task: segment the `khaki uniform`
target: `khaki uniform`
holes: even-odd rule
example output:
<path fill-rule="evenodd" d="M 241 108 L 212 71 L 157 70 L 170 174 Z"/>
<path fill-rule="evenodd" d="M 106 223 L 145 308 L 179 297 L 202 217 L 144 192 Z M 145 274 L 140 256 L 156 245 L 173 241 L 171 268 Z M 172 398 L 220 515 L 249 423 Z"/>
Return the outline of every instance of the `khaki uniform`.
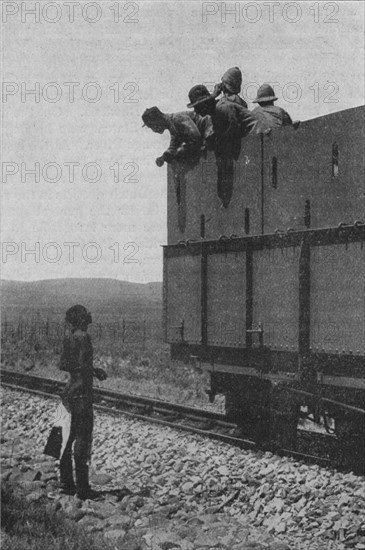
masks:
<path fill-rule="evenodd" d="M 213 129 L 211 120 L 209 116 L 202 117 L 194 112 L 187 111 L 166 115 L 170 124 L 169 130 L 171 135 L 170 145 L 163 155 L 164 160 L 168 162 L 175 157 L 179 149 L 183 147 L 185 153 L 193 155 L 200 153 L 200 150 L 206 141 L 210 139 L 213 133 Z"/>
<path fill-rule="evenodd" d="M 280 107 L 273 105 L 266 106 L 259 106 L 255 108 L 251 113 L 257 118 L 258 122 L 256 129 L 257 132 L 260 133 L 264 132 L 265 130 L 276 129 L 286 125 L 291 125 L 293 124 L 292 120 L 290 116 L 285 110 Z"/>
<path fill-rule="evenodd" d="M 243 98 L 240 95 L 236 94 L 230 94 L 226 93 L 218 102 L 224 99 L 227 101 L 227 100 L 237 104 L 247 109 L 247 104 Z"/>
<path fill-rule="evenodd" d="M 254 130 L 258 121 L 253 114 L 248 109 L 224 96 L 217 103 L 212 119 L 215 138 L 215 150 L 218 157 L 228 157 L 237 159 L 239 155 L 241 146 L 241 138 L 246 136 Z"/>

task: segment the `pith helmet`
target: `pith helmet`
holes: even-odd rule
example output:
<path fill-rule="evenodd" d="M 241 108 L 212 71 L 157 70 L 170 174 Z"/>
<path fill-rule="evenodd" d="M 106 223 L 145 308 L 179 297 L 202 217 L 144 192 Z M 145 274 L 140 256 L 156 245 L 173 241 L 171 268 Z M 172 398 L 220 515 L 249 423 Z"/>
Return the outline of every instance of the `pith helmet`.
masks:
<path fill-rule="evenodd" d="M 273 88 L 268 84 L 264 84 L 258 89 L 257 96 L 253 101 L 253 103 L 272 101 L 274 101 L 278 99 L 275 95 Z"/>
<path fill-rule="evenodd" d="M 234 94 L 238 94 L 240 92 L 242 84 L 242 74 L 241 70 L 237 67 L 232 67 L 225 72 L 222 77 L 222 82 L 230 93 Z"/>
<path fill-rule="evenodd" d="M 149 127 L 154 124 L 159 123 L 164 120 L 163 115 L 163 113 L 158 109 L 159 108 L 155 106 L 150 108 L 146 109 L 142 115 L 142 119 L 144 123 L 143 127 L 144 126 L 148 126 Z"/>
<path fill-rule="evenodd" d="M 189 94 L 188 93 L 190 102 L 187 106 L 189 108 L 193 107 L 199 104 L 210 100 L 214 101 L 213 97 L 209 92 L 205 85 L 197 85 L 190 89 Z"/>

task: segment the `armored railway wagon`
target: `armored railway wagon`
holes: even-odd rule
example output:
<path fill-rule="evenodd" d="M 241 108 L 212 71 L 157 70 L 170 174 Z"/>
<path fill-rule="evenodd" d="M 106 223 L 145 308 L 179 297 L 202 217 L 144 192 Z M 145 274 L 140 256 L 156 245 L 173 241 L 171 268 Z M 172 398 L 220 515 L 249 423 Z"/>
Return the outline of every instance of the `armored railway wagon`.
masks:
<path fill-rule="evenodd" d="M 268 135 L 251 135 L 243 139 L 239 158 L 218 163 L 213 151 L 195 162 L 173 163 L 168 167 L 168 243 L 164 248 L 164 331 L 174 359 L 193 360 L 211 373 L 210 397 L 220 392 L 226 396 L 226 411 L 250 437 L 295 449 L 297 428 L 300 412 L 305 407 L 318 419 L 331 417 L 341 444 L 341 460 L 363 460 L 365 452 L 365 240 L 365 175 L 363 139 L 365 107 L 358 107 L 303 122 L 297 130 L 287 126 Z"/>

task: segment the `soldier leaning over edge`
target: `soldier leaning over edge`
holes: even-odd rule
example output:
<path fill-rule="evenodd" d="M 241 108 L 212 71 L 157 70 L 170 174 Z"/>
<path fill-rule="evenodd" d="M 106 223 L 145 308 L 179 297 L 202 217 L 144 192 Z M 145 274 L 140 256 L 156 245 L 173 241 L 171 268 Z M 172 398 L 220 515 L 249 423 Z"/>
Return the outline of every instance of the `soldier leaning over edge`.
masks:
<path fill-rule="evenodd" d="M 144 111 L 142 118 L 144 124 L 155 132 L 162 134 L 166 129 L 169 130 L 171 137 L 169 148 L 160 157 L 156 158 L 156 163 L 159 167 L 163 166 L 164 162 L 170 163 L 174 159 L 178 160 L 190 156 L 198 156 L 204 147 L 206 141 L 212 136 L 213 132 L 212 125 L 209 117 L 202 117 L 193 112 L 181 112 L 169 114 L 163 113 L 155 106 Z"/>
<path fill-rule="evenodd" d="M 79 499 L 96 498 L 99 494 L 91 490 L 89 483 L 89 460 L 91 451 L 93 424 L 93 376 L 103 381 L 108 377 L 102 368 L 93 368 L 93 349 L 90 337 L 87 331 L 88 326 L 92 321 L 91 315 L 82 305 L 76 305 L 67 310 L 65 319 L 71 326 L 71 334 L 64 339 L 60 367 L 71 375 L 61 396 L 63 404 L 71 414 L 71 431 L 64 451 L 60 460 L 60 480 L 61 490 L 67 494 L 76 494 Z M 74 482 L 72 464 L 72 447 L 74 443 L 74 456 L 76 480 L 76 486 Z"/>

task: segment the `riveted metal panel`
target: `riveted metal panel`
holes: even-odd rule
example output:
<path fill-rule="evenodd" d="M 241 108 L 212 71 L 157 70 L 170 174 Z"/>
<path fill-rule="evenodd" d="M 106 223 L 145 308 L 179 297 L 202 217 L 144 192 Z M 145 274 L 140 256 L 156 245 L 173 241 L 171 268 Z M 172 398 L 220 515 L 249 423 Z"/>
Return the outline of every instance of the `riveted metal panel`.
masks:
<path fill-rule="evenodd" d="M 311 193 L 313 180 L 317 180 L 318 153 L 312 128 L 310 124 L 306 122 L 297 130 L 287 127 L 273 131 L 270 136 L 264 138 L 264 188 L 263 199 L 264 221 L 264 233 L 271 233 L 278 229 L 285 231 L 289 228 L 297 230 L 305 229 L 304 218 L 305 203 L 313 197 Z"/>
<path fill-rule="evenodd" d="M 182 240 L 195 239 L 200 239 L 200 186 L 201 188 L 200 175 L 201 170 L 199 164 L 193 167 L 181 162 L 172 162 L 168 168 L 168 187 L 167 191 L 168 209 L 168 243 L 173 244 Z"/>
<path fill-rule="evenodd" d="M 234 234 L 241 236 L 248 234 L 259 234 L 261 230 L 261 136 L 252 135 L 242 139 L 240 158 L 232 161 L 232 194 L 228 205 L 224 206 L 218 192 L 218 163 L 214 152 L 210 151 L 195 164 L 189 164 L 185 162 L 172 162 L 168 168 L 168 187 L 167 191 L 168 203 L 168 244 L 173 244 L 183 240 L 201 240 L 218 239 L 221 235 L 230 236 Z M 201 230 L 201 222 L 204 216 L 204 235 Z"/>
<path fill-rule="evenodd" d="M 313 247 L 311 251 L 311 345 L 312 351 L 321 351 L 339 354 L 344 353 L 365 356 L 365 247 L 363 242 Z"/>
<path fill-rule="evenodd" d="M 263 345 L 272 349 L 298 351 L 299 297 L 299 269 L 300 247 L 297 247 L 289 247 L 258 250 L 253 252 L 253 325 L 257 326 L 261 323 L 263 330 Z"/>
<path fill-rule="evenodd" d="M 201 160 L 201 196 L 200 203 L 201 213 L 205 215 L 206 223 L 206 239 L 217 239 L 223 235 L 228 236 L 233 234 L 243 237 L 248 229 L 248 234 L 252 235 L 261 233 L 261 189 L 260 185 L 261 175 L 261 141 L 260 136 L 250 135 L 242 140 L 240 155 L 238 159 L 232 161 L 233 177 L 232 195 L 228 205 L 224 207 L 218 195 L 218 171 L 217 162 L 214 153 L 209 153 L 206 159 Z M 249 211 L 249 227 L 245 226 L 245 217 Z"/>
<path fill-rule="evenodd" d="M 309 226 L 313 228 L 336 226 L 341 222 L 350 223 L 363 219 L 365 208 L 365 161 L 363 151 L 365 107 L 357 107 L 305 121 L 295 130 L 289 126 L 272 132 L 269 136 L 264 138 L 264 233 L 270 233 L 277 229 L 286 230 L 290 228 L 299 230 Z M 333 175 L 333 147 L 335 143 L 338 148 L 338 173 Z M 306 214 L 310 209 L 310 218 Z M 274 173 L 276 164 L 276 178 Z"/>
<path fill-rule="evenodd" d="M 207 240 L 232 235 L 245 236 L 249 224 L 249 235 L 256 235 L 262 232 L 262 216 L 264 234 L 272 233 L 277 229 L 286 230 L 290 228 L 297 230 L 335 226 L 341 222 L 350 223 L 362 219 L 365 208 L 365 190 L 364 186 L 365 162 L 363 152 L 364 118 L 365 107 L 356 107 L 302 122 L 297 130 L 286 126 L 263 138 L 263 147 L 261 147 L 261 136 L 250 135 L 242 139 L 241 152 L 238 159 L 233 161 L 233 182 L 231 198 L 228 205 L 223 206 L 218 194 L 218 165 L 214 152 L 210 151 L 196 163 L 172 163 L 168 168 L 168 243 L 173 244 L 183 240 Z M 338 145 L 338 174 L 333 173 L 333 144 Z M 277 174 L 274 178 L 274 156 Z M 264 181 L 263 190 L 261 178 L 263 172 Z"/>
<path fill-rule="evenodd" d="M 211 345 L 237 347 L 244 347 L 246 342 L 246 252 L 236 252 L 230 252 L 223 254 L 214 254 L 208 255 L 207 262 L 207 343 Z"/>
<path fill-rule="evenodd" d="M 201 257 L 198 255 L 185 255 L 165 258 L 166 266 L 166 340 L 170 343 L 180 342 L 195 343 L 201 343 Z"/>

